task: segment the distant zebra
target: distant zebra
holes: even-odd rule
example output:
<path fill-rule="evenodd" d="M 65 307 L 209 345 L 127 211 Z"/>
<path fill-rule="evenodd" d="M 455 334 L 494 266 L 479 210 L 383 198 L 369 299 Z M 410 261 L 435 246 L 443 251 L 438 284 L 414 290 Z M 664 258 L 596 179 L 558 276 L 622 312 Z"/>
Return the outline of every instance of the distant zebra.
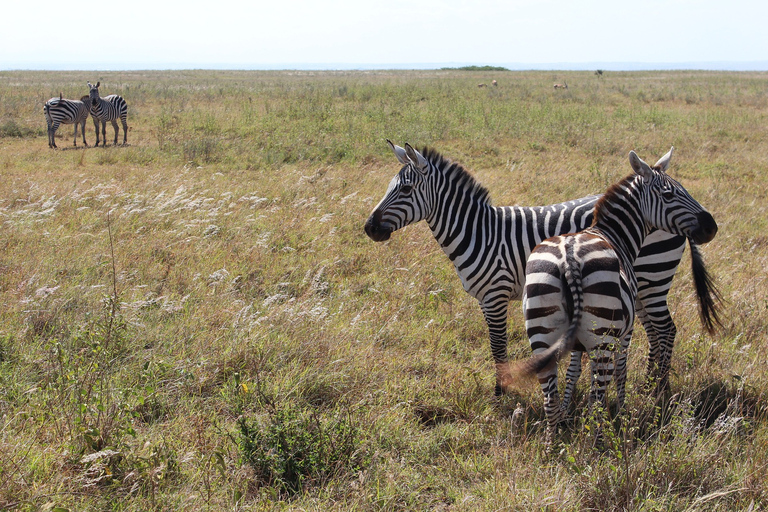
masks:
<path fill-rule="evenodd" d="M 452 162 L 433 150 L 423 149 L 423 155 L 406 144 L 405 149 L 386 141 L 403 167 L 390 183 L 387 192 L 372 212 L 365 225 L 365 233 L 376 242 L 388 240 L 394 231 L 425 219 L 435 238 L 454 265 L 466 292 L 478 300 L 488 327 L 491 351 L 496 367 L 496 395 L 500 394 L 509 381 L 507 324 L 509 301 L 521 299 L 525 280 L 525 263 L 532 249 L 543 240 L 552 236 L 582 230 L 591 225 L 594 206 L 600 196 L 591 196 L 548 206 L 526 207 L 493 207 L 487 190 L 459 164 Z M 638 312 L 648 336 L 650 348 L 649 369 L 661 384 L 665 383 L 676 331 L 667 304 L 667 295 L 683 253 L 686 238 L 655 230 L 648 236 L 636 263 L 639 282 Z M 710 280 L 701 258 L 693 258 L 692 269 L 700 298 L 702 319 L 708 322 L 716 321 Z"/>
<path fill-rule="evenodd" d="M 96 134 L 96 146 L 99 146 L 99 123 L 101 123 L 103 145 L 106 145 L 106 122 L 110 121 L 115 131 L 114 145 L 117 145 L 118 135 L 119 130 L 117 122 L 118 117 L 123 125 L 124 135 L 123 145 L 127 144 L 127 105 L 124 99 L 118 95 L 109 95 L 103 98 L 100 97 L 99 92 L 100 81 L 95 86 L 88 82 L 88 86 L 90 90 L 89 95 L 91 102 L 91 114 L 93 118 Z"/>
<path fill-rule="evenodd" d="M 557 361 L 565 354 L 574 350 L 590 353 L 593 379 L 590 403 L 604 403 L 606 388 L 616 371 L 617 384 L 626 377 L 626 351 L 634 320 L 638 285 L 633 264 L 649 232 L 654 229 L 661 229 L 687 237 L 698 244 L 712 241 L 717 231 L 717 225 L 711 214 L 695 201 L 685 189 L 665 172 L 672 154 L 671 149 L 653 169 L 632 151 L 629 156 L 633 173 L 608 189 L 596 205 L 592 226 L 582 232 L 548 238 L 534 249 L 527 262 L 523 302 L 526 329 L 534 356 L 518 367 L 526 374 L 536 373 L 545 397 L 544 409 L 548 422 L 548 433 L 552 433 L 562 418 L 565 409 L 560 405 L 557 381 Z M 616 352 L 625 354 L 613 367 Z M 618 399 L 620 408 L 623 401 L 623 385 Z"/>
<path fill-rule="evenodd" d="M 84 96 L 79 100 L 75 100 L 63 99 L 63 94 L 60 93 L 60 98 L 52 98 L 47 101 L 44 106 L 44 114 L 47 122 L 48 140 L 50 148 L 57 148 L 55 141 L 55 134 L 60 124 L 74 124 L 74 146 L 76 147 L 78 124 L 81 125 L 83 144 L 87 146 L 85 135 L 85 127 L 88 116 L 90 112 L 88 96 Z"/>

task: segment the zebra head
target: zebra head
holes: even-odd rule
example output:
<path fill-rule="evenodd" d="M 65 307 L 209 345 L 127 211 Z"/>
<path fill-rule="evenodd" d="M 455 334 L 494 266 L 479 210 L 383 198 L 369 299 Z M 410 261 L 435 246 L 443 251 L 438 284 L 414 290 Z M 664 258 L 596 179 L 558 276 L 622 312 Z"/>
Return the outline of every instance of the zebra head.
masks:
<path fill-rule="evenodd" d="M 92 105 L 94 106 L 98 104 L 100 99 L 99 91 L 100 81 L 94 86 L 90 82 L 86 82 L 90 90 L 89 95 Z"/>
<path fill-rule="evenodd" d="M 666 174 L 674 147 L 652 167 L 638 157 L 634 150 L 629 153 L 630 164 L 636 174 L 642 178 L 642 187 L 648 192 L 643 195 L 641 208 L 646 222 L 652 227 L 685 236 L 697 244 L 706 243 L 712 240 L 717 232 L 718 227 L 712 215 L 695 200 L 681 184 Z"/>
<path fill-rule="evenodd" d="M 372 240 L 379 242 L 388 240 L 393 232 L 401 228 L 424 219 L 428 216 L 431 210 L 432 201 L 427 184 L 430 168 L 430 163 L 423 155 L 414 149 L 408 144 L 403 148 L 386 140 L 398 160 L 403 166 L 396 176 L 392 179 L 384 196 L 370 215 L 365 225 L 365 232 Z"/>

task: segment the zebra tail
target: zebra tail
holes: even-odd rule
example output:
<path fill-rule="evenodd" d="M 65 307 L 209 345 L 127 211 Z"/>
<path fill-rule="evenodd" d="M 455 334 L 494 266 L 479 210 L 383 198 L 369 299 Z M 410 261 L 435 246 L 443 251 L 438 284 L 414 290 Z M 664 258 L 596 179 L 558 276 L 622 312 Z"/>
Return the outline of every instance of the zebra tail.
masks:
<path fill-rule="evenodd" d="M 712 277 L 705 265 L 702 253 L 698 245 L 689 239 L 691 254 L 692 273 L 697 297 L 699 304 L 699 314 L 702 324 L 707 331 L 712 334 L 719 328 L 723 327 L 722 321 L 719 314 L 723 301 L 721 293 L 716 286 Z"/>
<path fill-rule="evenodd" d="M 581 266 L 574 256 L 573 241 L 566 244 L 566 264 L 564 282 L 570 292 L 573 308 L 570 324 L 566 333 L 544 352 L 533 356 L 523 363 L 520 368 L 523 376 L 532 376 L 550 368 L 558 363 L 563 356 L 570 353 L 574 349 L 576 341 L 576 333 L 582 318 L 584 298 L 583 294 Z"/>

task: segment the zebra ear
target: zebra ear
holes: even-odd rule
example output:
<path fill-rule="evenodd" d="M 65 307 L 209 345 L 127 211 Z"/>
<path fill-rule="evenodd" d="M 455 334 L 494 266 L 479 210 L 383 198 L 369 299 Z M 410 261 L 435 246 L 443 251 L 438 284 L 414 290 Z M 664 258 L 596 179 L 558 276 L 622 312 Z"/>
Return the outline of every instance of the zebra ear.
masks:
<path fill-rule="evenodd" d="M 417 151 L 411 147 L 407 142 L 405 148 L 406 154 L 411 163 L 421 172 L 426 172 L 428 167 L 428 163 L 426 159 Z"/>
<path fill-rule="evenodd" d="M 641 159 L 638 156 L 634 151 L 630 151 L 629 156 L 629 160 L 634 172 L 640 176 L 647 179 L 652 176 L 653 171 L 649 165 Z"/>
<path fill-rule="evenodd" d="M 666 172 L 670 162 L 674 149 L 673 145 L 668 153 L 661 157 L 654 166 L 654 170 L 655 169 L 661 172 Z"/>
<path fill-rule="evenodd" d="M 410 163 L 406 154 L 405 149 L 392 143 L 388 138 L 387 141 L 388 145 L 395 155 L 397 159 L 401 164 L 406 165 Z"/>
<path fill-rule="evenodd" d="M 99 88 L 100 84 L 100 81 L 98 81 L 95 87 L 98 88 Z"/>

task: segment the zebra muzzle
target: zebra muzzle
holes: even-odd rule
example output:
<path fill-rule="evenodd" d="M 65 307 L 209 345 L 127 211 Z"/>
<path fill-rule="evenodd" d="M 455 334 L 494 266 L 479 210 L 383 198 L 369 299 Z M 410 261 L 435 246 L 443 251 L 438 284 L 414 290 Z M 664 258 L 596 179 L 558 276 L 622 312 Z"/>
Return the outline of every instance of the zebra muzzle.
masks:
<path fill-rule="evenodd" d="M 712 215 L 708 212 L 704 211 L 697 215 L 698 225 L 691 235 L 691 237 L 695 243 L 700 244 L 706 243 L 712 240 L 715 236 L 718 230 L 717 224 Z"/>
<path fill-rule="evenodd" d="M 375 211 L 368 219 L 364 227 L 365 232 L 367 236 L 376 242 L 380 242 L 388 240 L 393 230 L 381 225 L 381 214 Z"/>

